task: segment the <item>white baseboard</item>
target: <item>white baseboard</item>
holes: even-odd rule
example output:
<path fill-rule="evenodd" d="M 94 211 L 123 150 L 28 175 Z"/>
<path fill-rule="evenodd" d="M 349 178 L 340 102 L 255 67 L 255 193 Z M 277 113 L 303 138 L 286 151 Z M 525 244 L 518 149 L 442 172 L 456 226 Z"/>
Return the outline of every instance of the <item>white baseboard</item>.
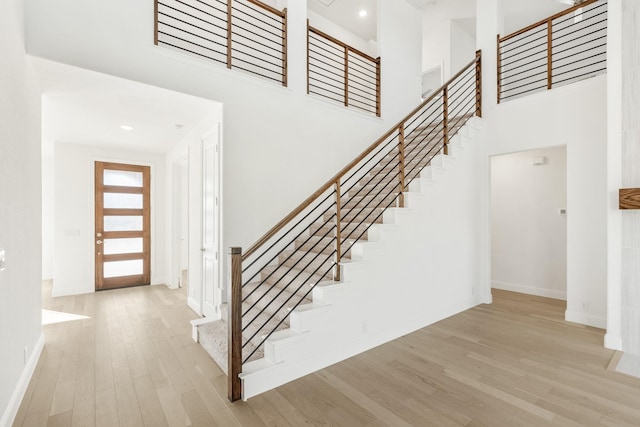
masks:
<path fill-rule="evenodd" d="M 201 316 L 202 316 L 202 311 L 200 302 L 195 299 L 191 297 L 187 297 L 187 306 L 192 309 L 195 313 Z"/>
<path fill-rule="evenodd" d="M 86 294 L 95 292 L 95 289 L 88 289 L 84 287 L 82 288 L 73 288 L 57 289 L 54 284 L 52 289 L 51 296 L 54 298 L 68 296 Z"/>
<path fill-rule="evenodd" d="M 152 277 L 150 282 L 151 286 L 161 285 L 165 285 L 166 283 L 166 282 L 164 277 Z"/>
<path fill-rule="evenodd" d="M 622 351 L 622 340 L 621 336 L 617 335 L 613 335 L 609 333 L 605 334 L 604 342 L 604 346 L 609 349 L 615 350 Z"/>
<path fill-rule="evenodd" d="M 573 311 L 567 310 L 565 313 L 565 320 L 569 322 L 577 323 L 602 329 L 606 329 L 606 318 L 601 316 L 597 316 L 590 314 L 586 312 Z"/>
<path fill-rule="evenodd" d="M 0 420 L 0 427 L 10 427 L 14 421 L 25 394 L 30 381 L 32 377 L 41 354 L 44 347 L 45 338 L 42 332 L 31 354 L 16 386 L 6 409 Z"/>
<path fill-rule="evenodd" d="M 492 288 L 514 292 L 538 296 L 555 299 L 564 300 L 566 301 L 566 291 L 561 291 L 534 287 L 515 284 L 496 281 L 492 281 Z"/>

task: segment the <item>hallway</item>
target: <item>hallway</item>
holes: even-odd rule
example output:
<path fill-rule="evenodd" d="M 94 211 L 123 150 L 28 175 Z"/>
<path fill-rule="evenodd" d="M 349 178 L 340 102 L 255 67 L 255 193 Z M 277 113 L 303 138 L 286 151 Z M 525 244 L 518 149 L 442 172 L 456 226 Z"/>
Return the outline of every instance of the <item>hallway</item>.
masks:
<path fill-rule="evenodd" d="M 45 348 L 14 425 L 21 426 L 273 426 L 277 425 L 402 426 L 487 425 L 491 426 L 594 425 L 640 425 L 640 381 L 606 370 L 613 352 L 602 347 L 603 331 L 562 321 L 565 302 L 494 290 L 494 304 L 480 306 L 244 402 L 230 404 L 226 398 L 226 378 L 200 346 L 192 341 L 189 320 L 197 317 L 186 305 L 185 289 L 172 290 L 162 286 L 149 286 L 52 299 L 48 283 L 43 289 L 43 309 L 84 315 L 90 318 L 44 326 Z"/>

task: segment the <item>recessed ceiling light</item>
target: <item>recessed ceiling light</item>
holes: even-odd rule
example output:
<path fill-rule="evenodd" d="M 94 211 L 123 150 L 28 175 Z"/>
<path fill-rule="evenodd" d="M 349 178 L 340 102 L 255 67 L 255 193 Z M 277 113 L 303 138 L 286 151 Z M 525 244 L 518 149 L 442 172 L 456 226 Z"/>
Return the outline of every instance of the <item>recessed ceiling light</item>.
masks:
<path fill-rule="evenodd" d="M 367 16 L 367 11 L 363 9 L 359 11 L 359 15 L 362 19 L 363 18 Z"/>
<path fill-rule="evenodd" d="M 180 130 L 183 129 L 184 126 L 182 124 L 176 123 L 174 126 L 176 130 Z"/>
<path fill-rule="evenodd" d="M 121 125 L 120 128 L 126 131 L 132 131 L 133 129 L 133 127 L 129 125 Z"/>

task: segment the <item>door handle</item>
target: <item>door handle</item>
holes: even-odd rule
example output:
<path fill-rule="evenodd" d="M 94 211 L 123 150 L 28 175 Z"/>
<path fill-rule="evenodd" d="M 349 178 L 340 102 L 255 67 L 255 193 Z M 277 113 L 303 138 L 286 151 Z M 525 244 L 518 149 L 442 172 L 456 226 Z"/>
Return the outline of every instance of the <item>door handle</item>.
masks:
<path fill-rule="evenodd" d="M 205 252 L 206 250 L 206 248 L 201 248 L 201 252 Z"/>
<path fill-rule="evenodd" d="M 101 240 L 97 240 L 96 243 L 98 245 L 100 245 L 104 242 Z"/>

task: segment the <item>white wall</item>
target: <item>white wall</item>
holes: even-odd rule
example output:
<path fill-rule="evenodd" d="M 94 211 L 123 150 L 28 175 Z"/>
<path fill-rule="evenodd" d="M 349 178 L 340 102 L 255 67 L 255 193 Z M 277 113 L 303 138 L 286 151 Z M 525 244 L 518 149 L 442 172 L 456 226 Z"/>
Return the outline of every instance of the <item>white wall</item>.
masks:
<path fill-rule="evenodd" d="M 603 328 L 606 327 L 607 273 L 607 129 L 606 76 L 600 76 L 575 84 L 504 103 L 485 113 L 487 125 L 492 131 L 489 141 L 489 155 L 495 155 L 562 145 L 567 145 L 567 320 Z"/>
<path fill-rule="evenodd" d="M 451 74 L 455 73 L 475 58 L 476 44 L 475 35 L 471 35 L 463 28 L 461 20 L 452 20 L 450 23 L 450 66 Z"/>
<path fill-rule="evenodd" d="M 520 152 L 491 158 L 491 200 L 492 284 L 494 288 L 566 300 L 566 290 L 567 224 L 565 215 L 560 215 L 558 210 L 566 208 L 566 146 Z M 544 164 L 534 165 L 533 159 L 544 157 Z"/>
<path fill-rule="evenodd" d="M 23 2 L 16 0 L 3 1 L 0 17 L 0 55 L 3 59 L 0 68 L 0 155 L 0 247 L 6 251 L 6 269 L 0 273 L 0 427 L 10 426 L 14 418 L 44 343 L 41 333 L 41 193 L 40 107 L 32 68 L 24 55 L 23 22 Z"/>
<path fill-rule="evenodd" d="M 27 41 L 30 54 L 222 102 L 225 107 L 224 205 L 225 226 L 223 247 L 242 246 L 246 248 L 405 114 L 419 103 L 420 41 L 420 18 L 413 8 L 403 1 L 383 0 L 380 5 L 379 45 L 382 58 L 382 120 L 331 105 L 306 95 L 306 1 L 291 2 L 288 6 L 289 28 L 289 89 L 203 61 L 164 50 L 153 45 L 153 2 L 105 1 L 92 0 L 79 3 L 68 0 L 54 3 L 44 0 L 28 0 Z M 275 110 L 279 114 L 264 114 Z M 281 191 L 284 182 L 287 190 Z M 277 166 L 286 163 L 287 168 Z"/>
<path fill-rule="evenodd" d="M 55 192 L 54 181 L 55 176 L 54 171 L 55 160 L 54 155 L 54 150 L 55 144 L 50 142 L 42 144 L 42 209 L 43 213 L 42 218 L 42 280 L 53 280 L 54 262 L 54 239 L 55 233 L 54 210 L 55 203 L 54 196 Z M 43 106 L 43 112 L 46 107 Z"/>
<path fill-rule="evenodd" d="M 95 291 L 94 228 L 95 221 L 94 176 L 94 161 L 103 161 L 138 164 L 151 166 L 151 284 L 163 284 L 165 280 L 165 164 L 163 155 L 105 148 L 57 142 L 55 148 L 55 235 L 53 296 L 87 293 Z"/>
<path fill-rule="evenodd" d="M 622 120 L 622 188 L 640 188 L 640 118 L 640 51 L 638 47 L 640 12 L 640 5 L 637 1 L 623 0 L 622 5 L 624 14 L 622 20 L 622 103 L 623 107 Z M 623 350 L 634 355 L 640 355 L 640 211 L 624 211 L 622 215 L 622 328 Z"/>

